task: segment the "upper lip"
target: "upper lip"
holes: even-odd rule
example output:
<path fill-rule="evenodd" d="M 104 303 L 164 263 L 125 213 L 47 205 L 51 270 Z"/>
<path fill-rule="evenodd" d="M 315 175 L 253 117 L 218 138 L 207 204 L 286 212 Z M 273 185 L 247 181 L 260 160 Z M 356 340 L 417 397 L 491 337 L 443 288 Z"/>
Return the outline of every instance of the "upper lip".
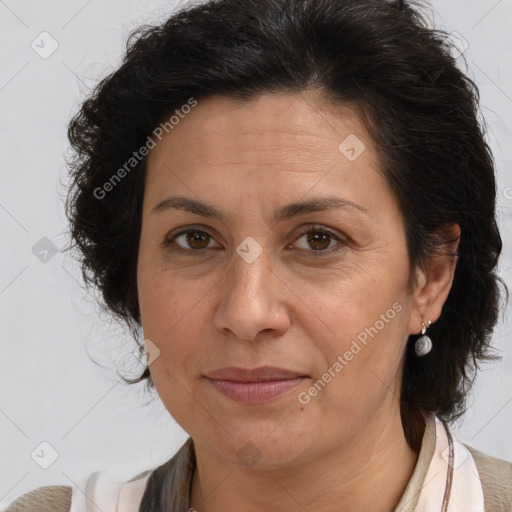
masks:
<path fill-rule="evenodd" d="M 290 379 L 308 376 L 300 372 L 294 371 L 276 367 L 265 366 L 252 369 L 237 367 L 226 367 L 217 369 L 210 372 L 206 375 L 207 378 L 219 380 L 225 380 L 243 382 L 255 382 Z"/>

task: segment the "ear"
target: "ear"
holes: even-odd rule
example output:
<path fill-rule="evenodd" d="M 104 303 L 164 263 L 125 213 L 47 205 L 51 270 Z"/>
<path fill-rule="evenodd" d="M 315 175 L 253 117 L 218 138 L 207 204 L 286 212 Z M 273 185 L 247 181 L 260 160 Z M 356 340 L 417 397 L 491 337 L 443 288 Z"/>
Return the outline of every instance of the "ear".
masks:
<path fill-rule="evenodd" d="M 429 319 L 433 324 L 440 317 L 442 309 L 451 289 L 458 257 L 457 251 L 460 240 L 460 228 L 458 224 L 449 224 L 438 233 L 437 238 L 441 242 L 436 253 L 428 258 L 425 269 L 416 269 L 417 283 L 415 288 L 410 317 L 409 334 L 418 334 L 421 330 L 421 322 L 424 321 L 427 326 Z"/>

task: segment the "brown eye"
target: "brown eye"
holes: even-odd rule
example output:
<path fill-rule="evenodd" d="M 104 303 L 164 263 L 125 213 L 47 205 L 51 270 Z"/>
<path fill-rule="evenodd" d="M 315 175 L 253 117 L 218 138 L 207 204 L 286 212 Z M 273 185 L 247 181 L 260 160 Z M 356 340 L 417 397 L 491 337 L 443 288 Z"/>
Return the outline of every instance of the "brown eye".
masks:
<path fill-rule="evenodd" d="M 173 236 L 169 236 L 163 243 L 163 247 L 172 250 L 176 252 L 185 254 L 202 253 L 206 249 L 219 248 L 219 245 L 210 245 L 215 240 L 211 235 L 204 231 L 199 229 L 187 229 L 179 232 Z"/>
<path fill-rule="evenodd" d="M 321 232 L 312 232 L 307 234 L 307 239 L 308 243 L 312 249 L 317 250 L 323 250 L 328 248 L 332 237 L 330 234 Z"/>
<path fill-rule="evenodd" d="M 332 231 L 329 228 L 321 226 L 314 226 L 311 227 L 296 239 L 295 243 L 290 247 L 294 248 L 298 248 L 300 252 L 308 254 L 312 256 L 327 256 L 342 249 L 347 245 L 347 241 L 343 237 Z"/>
<path fill-rule="evenodd" d="M 185 233 L 186 239 L 187 244 L 193 249 L 203 249 L 207 247 L 209 243 L 211 237 L 207 233 L 200 231 L 190 231 Z"/>

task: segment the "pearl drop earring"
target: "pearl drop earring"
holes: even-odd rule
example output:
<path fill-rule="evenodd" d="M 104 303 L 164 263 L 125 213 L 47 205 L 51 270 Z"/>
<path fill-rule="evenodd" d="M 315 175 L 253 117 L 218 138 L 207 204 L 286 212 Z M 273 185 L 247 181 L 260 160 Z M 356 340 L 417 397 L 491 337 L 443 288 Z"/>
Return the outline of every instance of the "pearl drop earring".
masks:
<path fill-rule="evenodd" d="M 429 336 L 425 334 L 428 328 L 431 324 L 431 321 L 429 319 L 427 327 L 423 321 L 422 323 L 422 332 L 421 330 L 422 337 L 418 339 L 415 343 L 415 352 L 418 357 L 424 356 L 430 352 L 432 348 L 432 341 Z"/>

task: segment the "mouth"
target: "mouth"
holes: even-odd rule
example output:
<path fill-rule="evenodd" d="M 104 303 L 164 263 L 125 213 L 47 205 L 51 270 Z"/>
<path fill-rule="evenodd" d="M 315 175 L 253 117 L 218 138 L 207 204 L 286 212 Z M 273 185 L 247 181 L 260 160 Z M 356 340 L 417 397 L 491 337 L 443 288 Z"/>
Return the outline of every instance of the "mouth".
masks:
<path fill-rule="evenodd" d="M 234 367 L 225 367 L 211 372 L 205 376 L 215 389 L 225 396 L 239 403 L 252 404 L 258 404 L 274 400 L 290 391 L 297 386 L 309 379 L 310 377 L 299 372 L 275 367 L 262 367 L 254 369 L 250 369 Z"/>

